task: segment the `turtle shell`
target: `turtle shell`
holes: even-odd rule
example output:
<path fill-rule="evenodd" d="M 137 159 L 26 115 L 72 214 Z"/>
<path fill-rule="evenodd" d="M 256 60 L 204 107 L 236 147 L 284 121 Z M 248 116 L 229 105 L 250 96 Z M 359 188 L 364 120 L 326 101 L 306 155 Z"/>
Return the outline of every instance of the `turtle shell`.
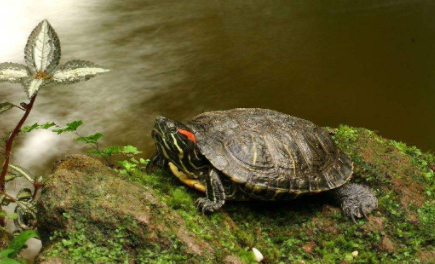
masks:
<path fill-rule="evenodd" d="M 296 194 L 320 192 L 336 188 L 342 185 L 351 177 L 353 168 L 351 160 L 338 148 L 331 137 L 325 130 L 306 120 L 290 116 L 276 111 L 263 109 L 242 109 L 223 111 L 207 112 L 197 116 L 187 123 L 195 134 L 199 150 L 210 162 L 213 166 L 229 177 L 232 181 L 242 184 L 248 189 L 260 192 L 264 191 L 271 196 L 280 193 Z"/>

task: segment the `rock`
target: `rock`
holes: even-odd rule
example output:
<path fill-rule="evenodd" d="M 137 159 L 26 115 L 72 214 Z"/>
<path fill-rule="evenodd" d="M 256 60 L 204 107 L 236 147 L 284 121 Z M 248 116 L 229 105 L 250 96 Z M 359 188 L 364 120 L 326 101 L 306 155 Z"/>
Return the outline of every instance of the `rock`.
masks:
<path fill-rule="evenodd" d="M 255 259 L 258 263 L 259 262 L 263 261 L 264 257 L 262 253 L 256 248 L 252 248 L 252 251 L 255 257 Z"/>
<path fill-rule="evenodd" d="M 96 160 L 82 155 L 72 155 L 64 158 L 55 166 L 53 174 L 47 179 L 38 204 L 38 229 L 46 251 L 59 241 L 49 239 L 56 231 L 71 234 L 83 234 L 89 241 L 97 241 L 103 245 L 112 241 L 120 240 L 115 237 L 124 232 L 122 247 L 129 251 L 132 259 L 151 249 L 157 254 L 166 250 L 171 250 L 185 257 L 193 263 L 202 263 L 214 258 L 215 253 L 209 244 L 186 228 L 184 220 L 177 214 L 171 211 L 167 205 L 158 199 L 153 190 L 144 186 L 124 180 L 113 171 Z M 47 254 L 43 252 L 38 258 L 39 263 L 64 263 L 58 258 L 46 258 Z M 174 249 L 174 245 L 179 245 Z"/>
<path fill-rule="evenodd" d="M 273 202 L 252 201 L 248 202 L 226 202 L 224 208 L 215 213 L 203 215 L 196 210 L 194 200 L 205 195 L 187 188 L 174 177 L 163 171 L 148 175 L 138 170 L 131 171 L 128 177 L 119 175 L 96 160 L 81 156 L 69 156 L 58 163 L 53 174 L 47 178 L 39 203 L 39 228 L 43 241 L 43 251 L 37 261 L 52 260 L 61 263 L 84 263 L 77 258 L 81 258 L 90 263 L 142 263 L 225 263 L 229 264 L 256 263 L 252 249 L 257 248 L 264 257 L 263 263 L 297 263 L 301 260 L 311 263 L 323 263 L 325 259 L 333 263 L 349 262 L 368 263 L 391 263 L 391 255 L 405 263 L 413 263 L 417 259 L 425 259 L 426 263 L 432 256 L 435 225 L 434 213 L 435 203 L 435 184 L 433 171 L 429 164 L 434 164 L 435 156 L 399 142 L 385 139 L 368 130 L 341 126 L 335 130 L 334 138 L 337 143 L 354 162 L 355 173 L 351 181 L 368 185 L 375 193 L 379 201 L 379 208 L 366 219 L 360 219 L 356 226 L 342 214 L 340 208 L 328 194 L 305 196 L 293 201 Z M 358 246 L 359 253 L 357 257 L 348 248 Z M 382 235 L 381 242 L 376 238 Z"/>

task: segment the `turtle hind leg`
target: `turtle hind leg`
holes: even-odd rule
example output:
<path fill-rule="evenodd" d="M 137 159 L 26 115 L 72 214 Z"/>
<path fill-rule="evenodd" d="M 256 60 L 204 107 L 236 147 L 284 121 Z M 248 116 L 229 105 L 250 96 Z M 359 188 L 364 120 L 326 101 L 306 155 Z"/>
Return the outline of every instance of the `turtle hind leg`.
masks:
<path fill-rule="evenodd" d="M 344 215 L 351 218 L 355 222 L 355 218 L 367 217 L 367 215 L 375 209 L 376 209 L 378 205 L 378 201 L 373 192 L 366 186 L 359 184 L 350 183 L 342 186 L 334 190 L 333 189 L 334 195 L 337 200 L 341 205 L 342 209 Z"/>
<path fill-rule="evenodd" d="M 211 169 L 209 173 L 206 177 L 206 193 L 207 197 L 197 199 L 196 203 L 198 210 L 204 213 L 207 212 L 213 212 L 219 209 L 224 205 L 225 201 L 225 190 L 223 185 L 220 179 L 219 174 L 215 169 Z"/>

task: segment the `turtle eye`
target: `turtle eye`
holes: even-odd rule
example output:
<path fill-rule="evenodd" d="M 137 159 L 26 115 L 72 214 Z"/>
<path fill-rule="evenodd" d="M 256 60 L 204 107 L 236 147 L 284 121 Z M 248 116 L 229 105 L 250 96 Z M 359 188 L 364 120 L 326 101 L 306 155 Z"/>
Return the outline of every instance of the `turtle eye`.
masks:
<path fill-rule="evenodd" d="M 167 132 L 169 132 L 171 134 L 175 134 L 177 131 L 177 127 L 174 123 L 170 122 L 172 123 L 167 123 L 166 126 Z"/>
<path fill-rule="evenodd" d="M 198 142 L 197 141 L 197 140 L 194 134 L 186 130 L 180 129 L 178 129 L 178 132 L 181 134 L 185 135 L 188 139 L 194 143 Z"/>

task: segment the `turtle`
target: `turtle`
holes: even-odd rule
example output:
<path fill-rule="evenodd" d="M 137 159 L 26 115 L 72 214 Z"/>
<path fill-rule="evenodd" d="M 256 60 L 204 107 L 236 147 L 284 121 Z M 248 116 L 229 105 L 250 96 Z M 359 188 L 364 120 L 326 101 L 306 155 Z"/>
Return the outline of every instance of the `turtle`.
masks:
<path fill-rule="evenodd" d="M 324 129 L 309 121 L 272 110 L 256 108 L 237 108 L 230 110 L 205 112 L 184 123 L 164 117 L 157 117 L 151 135 L 155 141 L 156 149 L 145 170 L 150 173 L 159 168 L 168 168 L 181 182 L 201 192 L 205 193 L 205 197 L 197 199 L 196 205 L 202 213 L 218 211 L 227 200 L 290 200 L 308 195 L 330 191 L 341 206 L 344 215 L 352 219 L 365 217 L 377 208 L 377 198 L 368 186 L 349 182 L 353 173 L 353 162 L 335 143 L 330 134 Z"/>

